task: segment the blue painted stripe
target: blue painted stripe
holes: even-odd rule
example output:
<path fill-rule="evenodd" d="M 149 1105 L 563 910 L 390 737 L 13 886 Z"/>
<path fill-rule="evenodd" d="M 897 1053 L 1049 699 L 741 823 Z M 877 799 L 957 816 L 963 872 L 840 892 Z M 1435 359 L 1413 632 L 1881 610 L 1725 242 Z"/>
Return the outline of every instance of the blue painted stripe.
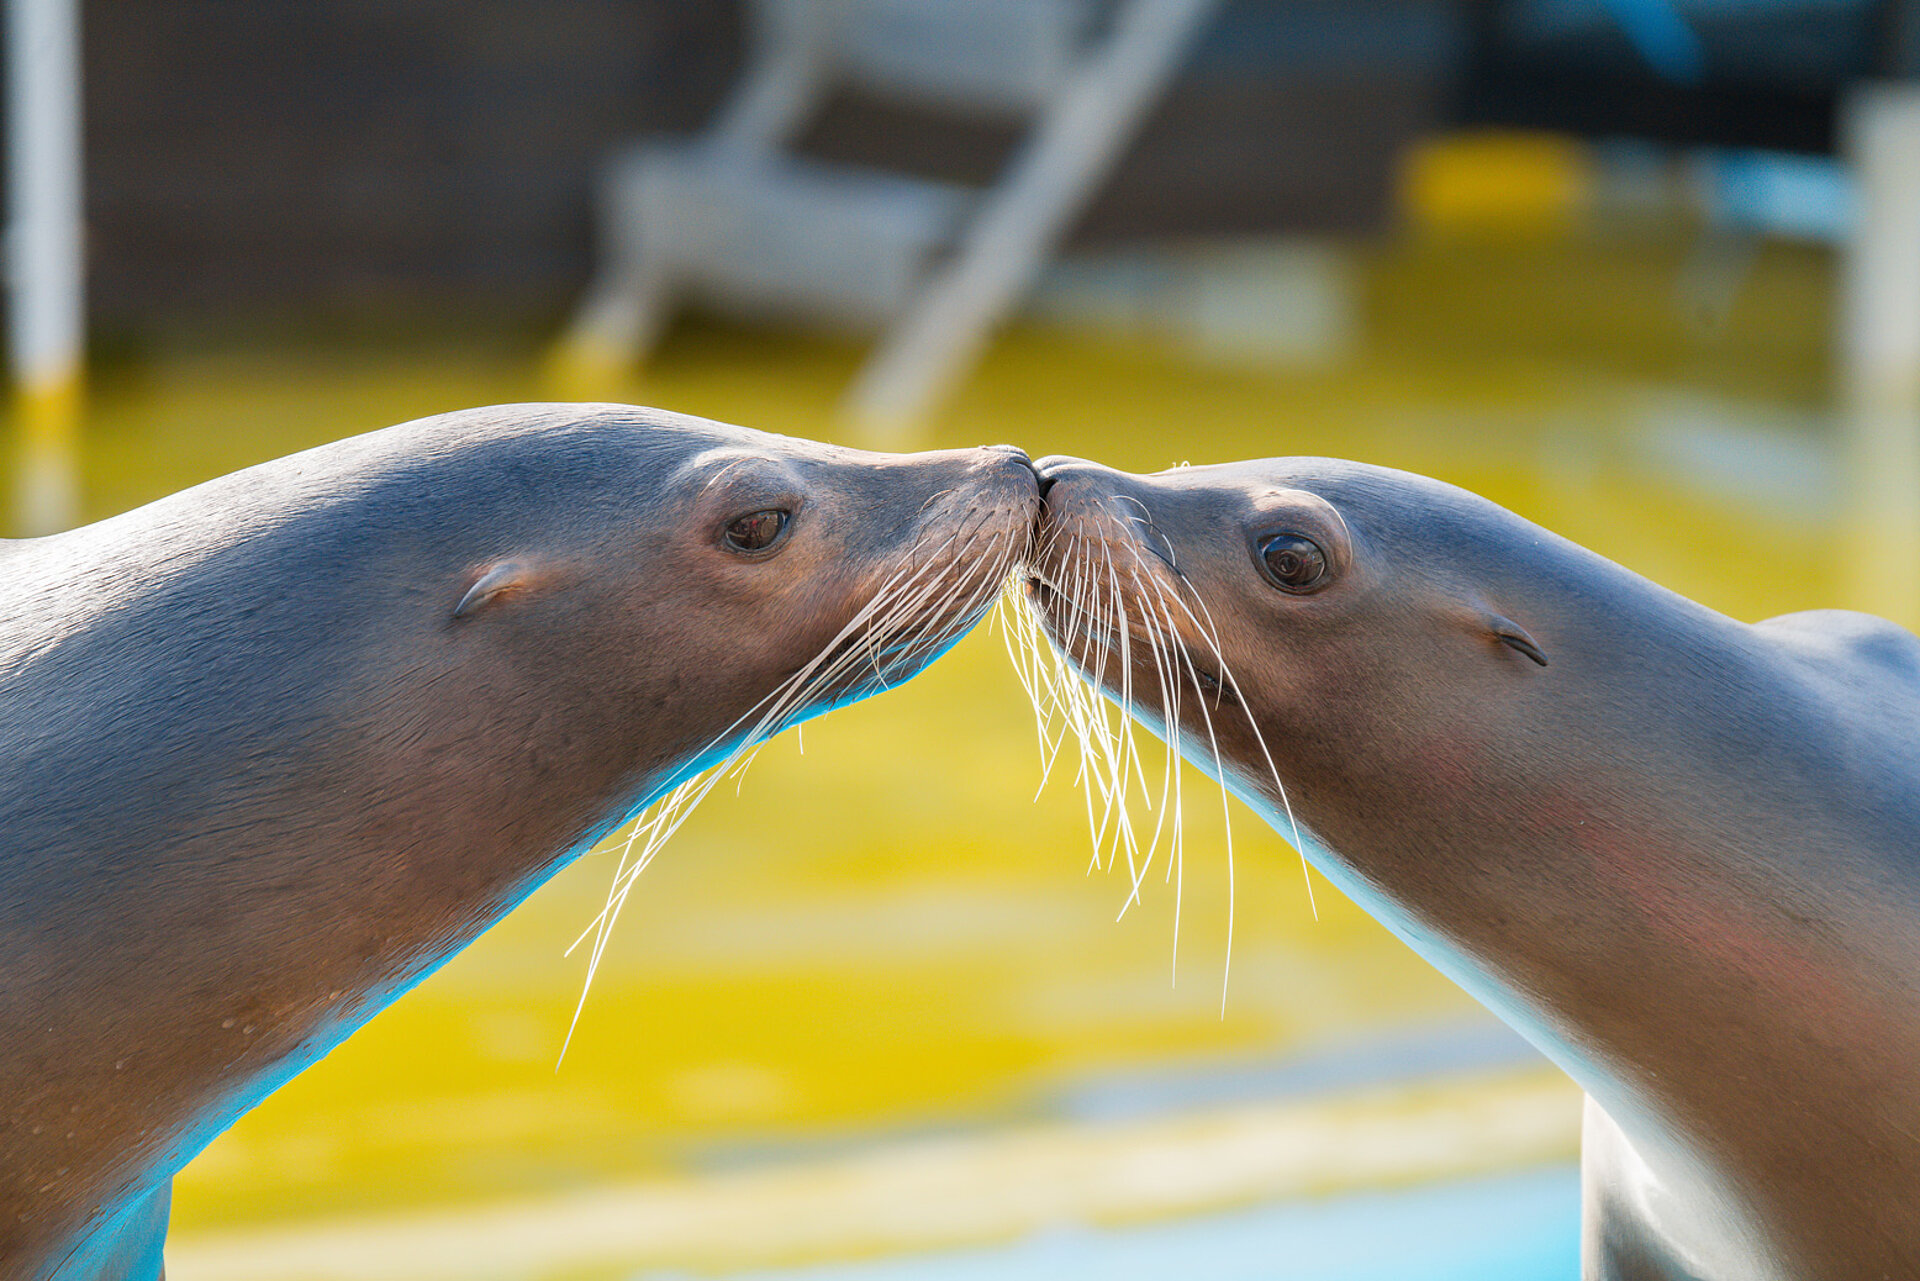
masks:
<path fill-rule="evenodd" d="M 1279 1058 L 1231 1063 L 1213 1061 L 1189 1067 L 1151 1067 L 1102 1074 L 1080 1082 L 1062 1093 L 1049 1111 L 1079 1120 L 1114 1120 L 1166 1114 L 1193 1108 L 1247 1102 L 1262 1102 L 1432 1080 L 1452 1075 L 1547 1065 L 1545 1058 L 1517 1032 L 1489 1017 L 1392 1029 L 1389 1033 L 1312 1046 Z"/>
<path fill-rule="evenodd" d="M 1215 1281 L 1571 1281 L 1579 1272 L 1579 1182 L 1576 1168 L 1555 1166 L 1515 1174 L 1314 1201 L 1294 1202 L 1146 1226 L 1111 1230 L 1074 1228 L 1045 1233 L 1009 1246 L 852 1264 L 738 1274 L 734 1281 L 1067 1281 L 1076 1277 L 1108 1281 L 1173 1281 L 1192 1277 Z M 666 1281 L 654 1272 L 634 1281 Z"/>

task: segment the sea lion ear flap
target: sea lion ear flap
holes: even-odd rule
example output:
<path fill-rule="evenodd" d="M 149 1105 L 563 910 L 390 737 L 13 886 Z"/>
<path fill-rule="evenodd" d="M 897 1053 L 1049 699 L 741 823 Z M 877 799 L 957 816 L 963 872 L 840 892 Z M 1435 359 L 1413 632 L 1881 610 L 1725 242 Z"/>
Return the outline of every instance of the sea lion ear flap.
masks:
<path fill-rule="evenodd" d="M 1499 614 L 1490 614 L 1485 621 L 1494 639 L 1518 652 L 1542 667 L 1548 666 L 1548 658 L 1542 649 L 1526 630 L 1516 623 Z"/>
<path fill-rule="evenodd" d="M 465 593 L 453 611 L 455 619 L 467 617 L 500 595 L 527 586 L 532 578 L 532 572 L 524 562 L 509 559 L 495 562 L 486 568 Z"/>

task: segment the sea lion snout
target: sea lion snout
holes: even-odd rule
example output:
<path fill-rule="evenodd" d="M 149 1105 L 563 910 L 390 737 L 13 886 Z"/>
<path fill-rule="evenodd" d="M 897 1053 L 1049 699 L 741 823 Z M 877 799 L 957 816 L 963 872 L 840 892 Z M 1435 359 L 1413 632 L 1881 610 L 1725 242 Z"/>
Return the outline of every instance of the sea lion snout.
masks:
<path fill-rule="evenodd" d="M 1040 495 L 1044 499 L 1059 480 L 1077 470 L 1089 470 L 1103 473 L 1109 470 L 1096 463 L 1069 455 L 1049 455 L 1031 463 L 1037 479 Z"/>

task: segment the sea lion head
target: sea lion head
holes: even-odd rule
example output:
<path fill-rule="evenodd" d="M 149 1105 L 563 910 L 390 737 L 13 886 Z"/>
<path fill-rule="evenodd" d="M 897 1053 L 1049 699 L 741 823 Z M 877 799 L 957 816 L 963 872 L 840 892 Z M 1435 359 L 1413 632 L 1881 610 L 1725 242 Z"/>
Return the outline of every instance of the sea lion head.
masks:
<path fill-rule="evenodd" d="M 127 839 L 163 842 L 196 829 L 209 805 L 271 816 L 278 847 L 434 880 L 443 901 L 490 920 L 567 858 L 676 784 L 801 720 L 907 680 L 980 619 L 1030 539 L 1038 493 L 1027 455 L 1008 446 L 893 456 L 843 448 L 652 409 L 621 405 L 535 404 L 470 409 L 398 425 L 241 471 L 98 524 L 24 545 L 18 625 L 0 637 L 24 654 L 8 692 L 61 708 L 63 737 L 41 753 L 55 774 L 62 750 L 81 762 L 100 733 L 117 736 L 123 790 L 150 798 Z M 310 905 L 317 915 L 348 910 L 349 889 L 314 885 L 262 899 L 260 931 Z M 74 764 L 71 787 L 111 791 L 109 782 Z M 48 827 L 47 842 L 106 838 Z"/>
<path fill-rule="evenodd" d="M 518 718 L 531 736 L 563 724 L 568 747 L 611 776 L 630 768 L 643 796 L 797 722 L 908 680 L 977 622 L 1027 545 L 1037 505 L 1036 482 L 1024 452 L 1006 446 L 900 455 L 854 450 L 660 411 L 621 406 L 520 406 L 450 416 L 447 446 L 425 451 L 444 470 L 448 451 L 467 453 L 448 551 L 431 591 L 417 561 L 407 568 L 416 608 L 408 616 L 425 655 L 437 655 L 467 688 L 492 693 L 486 719 Z M 616 808 L 631 808 L 631 789 L 613 787 Z"/>
<path fill-rule="evenodd" d="M 22 666 L 8 692 L 60 709 L 61 738 L 41 751 L 47 770 L 84 798 L 117 789 L 146 798 L 133 820 L 101 808 L 102 832 L 81 831 L 53 804 L 36 841 L 78 843 L 187 841 L 207 850 L 209 885 L 235 856 L 196 836 L 210 810 L 263 816 L 245 831 L 306 869 L 235 909 L 234 931 L 299 941 L 348 919 L 371 936 L 362 950 L 407 981 L 453 937 L 472 935 L 609 829 L 684 781 L 809 717 L 909 679 L 981 618 L 1031 536 L 1037 485 L 1025 454 L 1002 447 L 902 455 L 867 453 L 642 407 L 535 403 L 468 410 L 398 425 L 235 473 L 110 520 L 27 546 L 29 593 L 16 593 Z M 101 733 L 117 736 L 116 779 L 82 767 Z M 363 906 L 370 882 L 392 897 L 392 920 Z M 57 643 L 36 640 L 37 609 Z M 337 988 L 367 990 L 364 976 L 346 976 Z"/>
<path fill-rule="evenodd" d="M 1525 742 L 1518 729 L 1552 676 L 1553 637 L 1532 620 L 1531 589 L 1511 567 L 1544 558 L 1521 554 L 1544 533 L 1467 492 L 1408 473 L 1327 459 L 1283 458 L 1134 475 L 1068 457 L 1038 463 L 1044 498 L 1025 590 L 1050 640 L 1080 673 L 1273 818 L 1283 832 L 1311 818 L 1323 835 L 1344 837 L 1392 820 L 1413 789 L 1444 784 L 1486 752 Z M 1469 803 L 1457 788 L 1446 803 Z"/>

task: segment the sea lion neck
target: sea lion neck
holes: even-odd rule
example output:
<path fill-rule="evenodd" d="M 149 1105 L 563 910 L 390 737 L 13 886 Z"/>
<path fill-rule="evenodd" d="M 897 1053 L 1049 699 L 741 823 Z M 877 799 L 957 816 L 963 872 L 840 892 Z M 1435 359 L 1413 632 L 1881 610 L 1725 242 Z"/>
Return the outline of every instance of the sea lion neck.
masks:
<path fill-rule="evenodd" d="M 1689 601 L 1474 496 L 1437 482 L 1352 463 L 1278 459 L 1133 477 L 1074 459 L 1042 462 L 1048 491 L 1030 600 L 1064 662 L 1231 785 L 1361 905 L 1544 1050 L 1589 1091 L 1589 1272 L 1613 1276 L 1620 1258 L 1676 1260 L 1673 1272 L 1722 1279 L 1907 1275 L 1920 1254 L 1920 950 L 1913 849 L 1920 848 L 1920 639 L 1883 620 L 1823 611 L 1747 625 Z M 1148 618 L 1161 644 L 1120 653 L 1110 641 L 1116 620 Z M 1211 662 L 1233 701 L 1210 697 L 1186 656 Z M 1339 526 L 1318 519 L 1298 492 L 1334 507 Z M 1147 537 L 1165 541 L 1165 558 L 1139 550 Z"/>

